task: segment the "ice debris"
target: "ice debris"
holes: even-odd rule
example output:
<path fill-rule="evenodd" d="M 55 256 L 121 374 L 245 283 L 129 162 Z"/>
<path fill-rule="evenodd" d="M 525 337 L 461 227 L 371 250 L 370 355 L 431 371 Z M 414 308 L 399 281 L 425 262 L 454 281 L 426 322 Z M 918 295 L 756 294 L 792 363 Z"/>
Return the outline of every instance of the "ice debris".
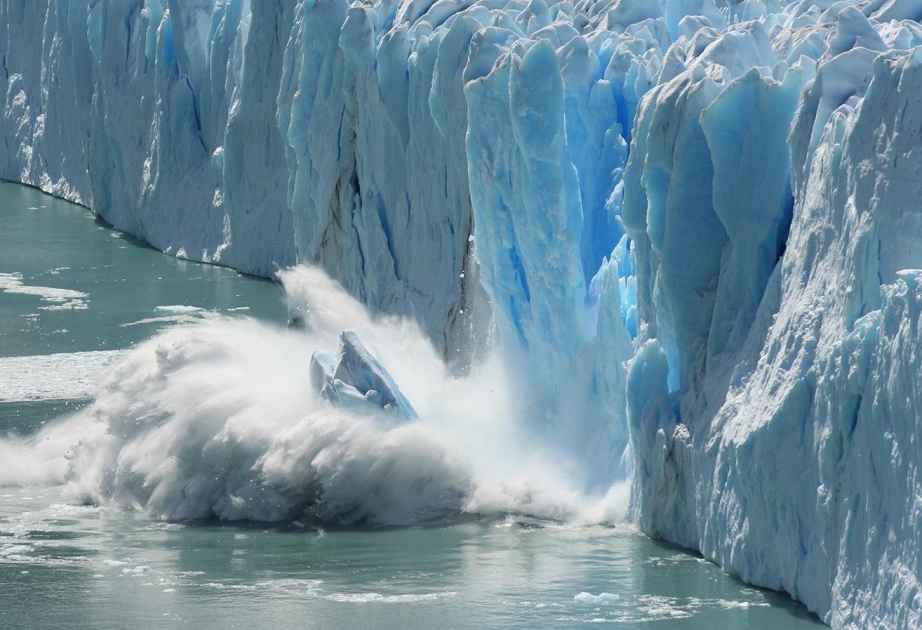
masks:
<path fill-rule="evenodd" d="M 371 406 L 393 414 L 406 420 L 415 419 L 418 415 L 389 373 L 367 349 L 354 331 L 345 330 L 341 334 L 338 355 L 322 350 L 313 353 L 310 365 L 310 378 L 312 386 L 321 398 L 334 405 L 349 408 L 361 408 Z"/>

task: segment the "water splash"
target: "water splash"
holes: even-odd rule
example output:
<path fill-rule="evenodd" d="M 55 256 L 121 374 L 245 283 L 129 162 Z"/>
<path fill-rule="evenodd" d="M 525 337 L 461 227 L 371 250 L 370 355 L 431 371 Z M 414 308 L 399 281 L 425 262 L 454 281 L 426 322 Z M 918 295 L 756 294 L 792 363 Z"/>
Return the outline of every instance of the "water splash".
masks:
<path fill-rule="evenodd" d="M 0 441 L 0 449 L 14 449 L 30 457 L 29 469 L 44 472 L 21 478 L 0 466 L 0 484 L 68 481 L 73 498 L 91 503 L 140 507 L 155 517 L 170 520 L 209 518 L 267 521 L 292 520 L 328 525 L 388 525 L 424 522 L 461 515 L 518 513 L 548 519 L 598 523 L 622 518 L 627 494 L 621 485 L 601 497 L 586 496 L 579 491 L 579 464 L 529 434 L 520 417 L 526 402 L 513 399 L 499 356 L 488 356 L 473 374 L 454 378 L 419 328 L 407 319 L 373 318 L 340 287 L 317 269 L 301 267 L 279 273 L 292 307 L 302 314 L 306 330 L 291 330 L 250 319 L 219 318 L 173 327 L 131 350 L 106 372 L 92 405 L 21 442 Z M 337 409 L 320 400 L 309 384 L 309 362 L 314 349 L 335 350 L 341 330 L 353 329 L 394 378 L 419 413 L 419 419 L 396 425 L 382 413 Z"/>

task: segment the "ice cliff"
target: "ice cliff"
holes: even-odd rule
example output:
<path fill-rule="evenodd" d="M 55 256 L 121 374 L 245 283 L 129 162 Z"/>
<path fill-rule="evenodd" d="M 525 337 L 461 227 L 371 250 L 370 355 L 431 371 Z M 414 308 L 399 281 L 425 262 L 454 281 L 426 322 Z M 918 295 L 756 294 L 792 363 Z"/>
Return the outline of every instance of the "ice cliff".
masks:
<path fill-rule="evenodd" d="M 224 264 L 261 276 L 296 262 L 319 264 L 375 312 L 412 316 L 459 370 L 495 335 L 534 430 L 585 462 L 585 486 L 600 489 L 617 476 L 633 476 L 633 514 L 645 532 L 692 547 L 748 582 L 788 591 L 836 628 L 922 626 L 922 420 L 920 316 L 922 304 L 922 59 L 922 4 L 916 0 L 823 1 L 623 0 L 429 0 L 357 2 L 330 0 L 0 0 L 0 174 L 89 206 L 110 223 L 174 255 Z"/>

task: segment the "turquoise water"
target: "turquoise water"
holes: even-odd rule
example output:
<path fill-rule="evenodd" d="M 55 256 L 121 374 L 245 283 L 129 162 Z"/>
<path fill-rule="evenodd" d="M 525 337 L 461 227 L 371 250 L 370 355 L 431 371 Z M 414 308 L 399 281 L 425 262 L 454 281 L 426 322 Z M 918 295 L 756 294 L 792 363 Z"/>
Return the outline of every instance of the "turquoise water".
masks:
<path fill-rule="evenodd" d="M 696 556 L 649 540 L 627 526 L 572 526 L 518 516 L 463 520 L 438 526 L 325 531 L 296 522 L 283 524 L 169 523 L 151 519 L 141 510 L 80 505 L 72 500 L 65 485 L 0 486 L 0 628 L 351 628 L 568 628 L 596 622 L 604 627 L 696 630 L 726 627 L 757 630 L 814 628 L 821 625 L 804 609 L 784 596 L 743 585 Z M 213 318 L 248 316 L 282 324 L 287 317 L 280 288 L 271 282 L 245 277 L 227 269 L 175 260 L 108 229 L 87 211 L 21 186 L 0 182 L 0 435 L 28 436 L 88 403 L 99 371 L 111 364 L 129 347 L 170 326 Z"/>
<path fill-rule="evenodd" d="M 0 294 L 0 357 L 124 348 L 145 338 L 164 325 L 201 316 L 202 312 L 171 308 L 177 306 L 243 314 L 283 322 L 287 315 L 278 287 L 272 282 L 245 277 L 230 269 L 184 261 L 170 257 L 108 227 L 86 209 L 49 197 L 34 189 L 0 181 L 0 271 L 7 284 L 18 281 L 8 276 L 16 274 L 28 293 L 6 291 Z M 55 291 L 82 292 L 86 297 L 59 296 Z M 0 275 L 0 292 L 5 284 Z"/>

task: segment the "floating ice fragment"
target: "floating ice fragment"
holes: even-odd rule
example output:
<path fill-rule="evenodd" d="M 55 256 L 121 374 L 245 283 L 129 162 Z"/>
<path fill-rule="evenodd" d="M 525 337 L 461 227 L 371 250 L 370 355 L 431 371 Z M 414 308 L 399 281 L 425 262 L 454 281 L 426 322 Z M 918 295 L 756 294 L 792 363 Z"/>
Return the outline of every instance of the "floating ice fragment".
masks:
<path fill-rule="evenodd" d="M 52 302 L 54 306 L 39 307 L 40 310 L 88 309 L 87 300 L 90 295 L 84 292 L 54 287 L 34 286 L 24 284 L 22 273 L 16 272 L 14 273 L 0 273 L 0 292 L 37 297 L 46 302 Z"/>
<path fill-rule="evenodd" d="M 598 595 L 597 596 L 587 592 L 582 592 L 573 597 L 576 603 L 590 605 L 612 605 L 620 599 L 620 595 L 603 592 Z"/>

